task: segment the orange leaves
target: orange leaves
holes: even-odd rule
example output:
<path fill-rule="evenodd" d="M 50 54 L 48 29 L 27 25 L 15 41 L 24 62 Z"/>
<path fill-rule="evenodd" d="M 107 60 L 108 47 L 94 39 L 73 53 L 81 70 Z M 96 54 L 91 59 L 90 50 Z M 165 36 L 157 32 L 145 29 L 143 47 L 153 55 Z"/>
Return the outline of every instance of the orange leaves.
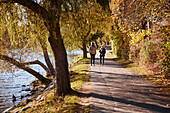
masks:
<path fill-rule="evenodd" d="M 161 13 L 160 11 L 157 15 L 157 16 L 161 17 Z"/>

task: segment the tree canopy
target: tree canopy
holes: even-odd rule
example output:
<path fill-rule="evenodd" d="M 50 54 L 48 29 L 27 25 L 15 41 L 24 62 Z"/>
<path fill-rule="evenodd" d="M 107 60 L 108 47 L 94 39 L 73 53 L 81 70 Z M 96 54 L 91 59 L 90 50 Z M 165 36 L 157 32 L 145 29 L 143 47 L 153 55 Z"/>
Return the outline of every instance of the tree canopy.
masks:
<path fill-rule="evenodd" d="M 91 37 L 91 34 L 97 32 L 97 30 L 103 31 L 103 32 L 107 31 L 110 27 L 109 24 L 111 21 L 110 15 L 106 13 L 98 3 L 91 2 L 83 4 L 81 7 L 80 7 L 78 12 L 70 12 L 69 15 L 64 15 L 61 20 L 62 25 L 61 26 L 62 30 L 62 34 L 65 41 L 65 45 L 72 50 L 73 49 L 82 49 L 84 54 L 84 58 L 88 57 L 87 56 L 86 44 L 88 43 Z M 76 43 L 71 43 L 74 41 Z"/>
<path fill-rule="evenodd" d="M 81 0 L 0 0 L 0 5 L 1 17 L 0 19 L 1 25 L 0 29 L 1 43 L 3 47 L 0 52 L 1 56 L 1 60 L 9 62 L 14 65 L 20 68 L 25 70 L 29 69 L 28 64 L 41 63 L 37 61 L 24 62 L 29 58 L 22 56 L 27 56 L 27 53 L 35 52 L 38 51 L 37 53 L 42 51 L 46 60 L 48 71 L 49 74 L 55 75 L 56 79 L 56 95 L 62 95 L 66 94 L 70 90 L 71 90 L 69 77 L 67 57 L 66 50 L 63 42 L 63 38 L 70 37 L 69 34 L 64 31 L 65 30 L 60 28 L 66 25 L 69 30 L 71 28 L 72 31 L 69 31 L 70 33 L 75 30 L 77 31 L 71 35 L 77 36 L 75 35 L 79 34 L 81 38 L 88 35 L 95 27 L 102 24 L 95 24 L 92 22 L 100 22 L 105 16 L 102 12 L 100 14 L 101 9 L 99 5 L 95 1 L 91 0 L 85 0 L 87 1 Z M 52 51 L 55 61 L 54 60 L 55 67 L 55 71 L 48 57 L 48 49 Z M 17 59 L 20 57 L 12 57 L 9 52 L 13 51 L 18 52 L 15 50 L 18 50 L 22 57 L 21 59 Z M 9 40 L 7 45 L 3 43 L 7 40 Z M 63 23 L 68 19 L 70 23 Z M 39 79 L 44 77 L 40 75 Z M 99 17 L 101 17 L 100 21 L 98 21 Z M 7 32 L 8 36 L 4 33 Z M 94 7 L 91 7 L 94 3 Z M 65 18 L 68 16 L 70 18 Z M 6 52 L 8 48 L 8 53 Z M 6 47 L 9 45 L 9 48 Z M 93 18 L 92 20 L 89 18 Z M 75 20 L 78 19 L 79 21 Z M 17 54 L 13 53 L 15 55 Z"/>

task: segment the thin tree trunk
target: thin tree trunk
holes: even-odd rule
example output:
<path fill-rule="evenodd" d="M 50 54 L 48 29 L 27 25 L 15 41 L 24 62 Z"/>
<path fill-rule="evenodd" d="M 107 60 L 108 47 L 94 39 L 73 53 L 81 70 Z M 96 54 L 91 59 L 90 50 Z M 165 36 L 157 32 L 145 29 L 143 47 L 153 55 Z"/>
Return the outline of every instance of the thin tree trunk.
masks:
<path fill-rule="evenodd" d="M 45 60 L 48 67 L 52 76 L 55 76 L 55 69 L 54 69 L 49 57 L 47 50 L 47 48 L 46 48 L 44 43 L 43 43 L 41 39 L 40 38 L 40 43 L 42 47 Z"/>
<path fill-rule="evenodd" d="M 87 58 L 87 54 L 86 45 L 86 41 L 87 40 L 83 39 L 83 58 Z"/>
<path fill-rule="evenodd" d="M 83 49 L 83 58 L 87 58 L 87 54 L 86 45 L 86 43 L 87 45 L 86 40 L 90 34 L 91 31 L 91 27 L 89 25 L 89 29 L 87 33 L 83 38 L 83 43 L 82 41 Z"/>

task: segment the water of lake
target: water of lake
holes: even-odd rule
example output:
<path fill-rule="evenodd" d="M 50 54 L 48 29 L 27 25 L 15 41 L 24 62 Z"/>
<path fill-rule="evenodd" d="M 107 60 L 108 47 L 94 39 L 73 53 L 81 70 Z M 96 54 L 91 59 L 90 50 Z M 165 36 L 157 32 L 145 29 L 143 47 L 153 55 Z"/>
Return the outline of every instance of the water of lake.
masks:
<path fill-rule="evenodd" d="M 20 70 L 12 74 L 0 74 L 0 113 L 4 110 L 11 106 L 20 102 L 24 100 L 25 98 L 20 99 L 22 98 L 19 97 L 24 96 L 30 93 L 30 91 L 24 91 L 30 88 L 30 83 L 35 80 L 36 80 L 36 78 L 30 74 L 22 70 Z M 78 55 L 82 55 L 82 51 L 75 51 L 71 53 L 69 51 L 68 54 L 68 62 L 72 61 L 74 57 L 74 56 Z M 45 72 L 42 68 L 37 65 L 31 67 L 40 73 L 43 74 L 45 74 Z M 14 102 L 12 102 L 12 97 L 13 93 L 16 97 L 16 101 Z M 42 59 L 44 58 L 39 59 L 43 62 L 46 62 Z M 70 55 L 73 54 L 75 55 Z"/>

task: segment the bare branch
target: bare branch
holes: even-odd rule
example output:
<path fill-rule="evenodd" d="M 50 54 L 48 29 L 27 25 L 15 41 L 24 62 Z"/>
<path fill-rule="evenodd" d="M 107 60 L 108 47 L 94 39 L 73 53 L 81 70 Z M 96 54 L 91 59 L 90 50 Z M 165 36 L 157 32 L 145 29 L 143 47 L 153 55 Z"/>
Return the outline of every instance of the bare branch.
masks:
<path fill-rule="evenodd" d="M 49 69 L 41 62 L 38 60 L 33 61 L 29 62 L 21 63 L 21 65 L 28 65 L 37 64 L 41 66 L 47 73 L 50 73 Z"/>
<path fill-rule="evenodd" d="M 79 47 L 82 51 L 83 49 L 83 47 L 82 46 L 78 46 L 78 49 Z"/>
<path fill-rule="evenodd" d="M 37 78 L 42 82 L 47 85 L 49 85 L 49 84 L 51 81 L 50 80 L 43 77 L 43 75 L 42 75 L 36 71 L 28 67 L 25 66 L 27 65 L 22 65 L 24 64 L 20 63 L 16 60 L 6 55 L 4 55 L 0 54 L 0 59 L 8 62 L 11 63 L 19 68 L 24 70 L 33 75 Z"/>

